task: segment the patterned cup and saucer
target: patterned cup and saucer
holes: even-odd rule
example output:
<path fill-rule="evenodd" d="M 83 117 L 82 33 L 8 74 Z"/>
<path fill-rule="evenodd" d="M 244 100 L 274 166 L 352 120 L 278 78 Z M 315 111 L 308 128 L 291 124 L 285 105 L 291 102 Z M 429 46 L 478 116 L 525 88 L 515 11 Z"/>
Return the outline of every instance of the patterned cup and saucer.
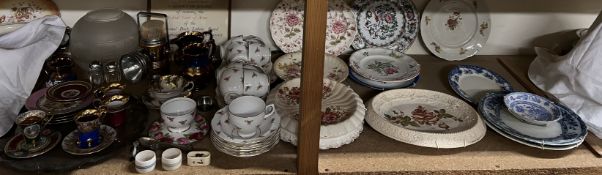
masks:
<path fill-rule="evenodd" d="M 43 154 L 49 151 L 55 147 L 61 139 L 61 132 L 52 131 L 47 129 L 40 133 L 38 145 L 32 147 L 31 145 L 27 143 L 26 138 L 24 134 L 20 134 L 16 135 L 8 141 L 4 148 L 4 152 L 8 157 L 15 158 L 30 158 L 38 156 Z"/>
<path fill-rule="evenodd" d="M 202 139 L 208 132 L 209 128 L 203 116 L 197 114 L 196 110 L 197 106 L 196 102 L 192 99 L 184 97 L 179 97 L 168 100 L 160 106 L 161 120 L 153 123 L 149 130 L 149 136 L 161 141 L 164 142 L 176 144 L 188 144 Z"/>

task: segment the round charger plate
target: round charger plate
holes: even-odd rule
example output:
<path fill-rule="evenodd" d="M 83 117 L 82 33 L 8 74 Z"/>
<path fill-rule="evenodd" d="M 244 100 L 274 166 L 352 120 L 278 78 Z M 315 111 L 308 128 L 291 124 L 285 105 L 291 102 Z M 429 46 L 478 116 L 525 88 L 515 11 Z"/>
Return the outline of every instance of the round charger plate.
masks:
<path fill-rule="evenodd" d="M 485 136 L 486 128 L 482 120 L 474 109 L 467 103 L 450 95 L 434 91 L 417 89 L 398 89 L 380 93 L 368 102 L 368 113 L 366 117 L 367 123 L 377 131 L 386 136 L 405 143 L 419 146 L 437 148 L 450 148 L 465 147 L 479 141 Z"/>
<path fill-rule="evenodd" d="M 233 131 L 235 127 L 231 125 L 228 121 L 228 111 L 226 106 L 216 112 L 211 122 L 211 126 L 214 132 L 223 140 L 230 143 L 237 144 L 247 144 L 252 143 L 259 142 L 273 135 L 273 133 L 277 131 L 280 125 L 280 116 L 276 113 L 269 117 L 264 119 L 259 127 L 260 131 L 256 137 L 248 139 L 245 139 L 241 137 L 233 135 Z"/>
<path fill-rule="evenodd" d="M 4 148 L 4 153 L 8 156 L 12 158 L 19 158 L 17 159 L 26 158 L 30 158 L 38 156 L 43 154 L 49 151 L 55 147 L 59 143 L 61 139 L 61 132 L 46 130 L 41 133 L 40 137 L 44 137 L 41 139 L 47 139 L 47 144 L 42 148 L 38 150 L 31 152 L 20 149 L 20 145 L 22 145 L 25 141 L 25 137 L 21 134 L 16 135 L 10 139 Z"/>
<path fill-rule="evenodd" d="M 97 146 L 90 148 L 79 148 L 78 144 L 77 144 L 79 132 L 78 130 L 75 130 L 66 135 L 61 145 L 64 151 L 70 154 L 75 155 L 88 155 L 96 153 L 101 151 L 105 149 L 110 146 L 117 137 L 117 133 L 112 127 L 105 125 L 101 125 L 100 130 L 101 142 Z"/>
<path fill-rule="evenodd" d="M 351 102 L 355 105 L 346 104 L 349 106 L 355 106 L 353 113 L 346 119 L 333 124 L 323 125 L 320 126 L 320 141 L 319 145 L 320 149 L 328 149 L 337 148 L 354 141 L 363 130 L 364 117 L 366 113 L 366 109 L 362 100 L 353 90 L 346 85 L 325 79 L 326 83 L 330 82 L 334 84 L 331 92 L 325 93 L 326 98 L 324 104 L 328 104 L 326 101 L 336 102 L 342 104 L 343 100 L 346 103 Z M 293 117 L 300 112 L 298 104 L 287 104 L 281 100 L 278 98 L 279 89 L 287 83 L 285 82 L 270 91 L 267 98 L 266 102 L 270 104 L 275 104 L 277 113 L 281 116 L 280 129 L 280 139 L 295 145 L 297 144 L 298 120 Z M 292 82 L 299 79 L 293 79 Z"/>
<path fill-rule="evenodd" d="M 57 102 L 71 102 L 79 100 L 82 100 L 90 95 L 92 91 L 92 86 L 90 83 L 83 81 L 68 81 L 49 87 L 46 93 L 46 98 L 52 101 Z"/>
<path fill-rule="evenodd" d="M 402 52 L 408 49 L 413 43 L 418 33 L 419 21 L 419 15 L 412 0 L 399 0 L 395 1 L 385 0 L 355 0 L 353 6 L 354 10 L 356 11 L 358 24 L 358 33 L 352 45 L 354 49 L 359 49 L 375 47 L 381 47 Z"/>
<path fill-rule="evenodd" d="M 274 71 L 278 77 L 284 80 L 289 80 L 294 78 L 298 78 L 301 76 L 302 58 L 302 52 L 295 52 L 293 53 L 285 54 L 277 59 L 274 63 Z M 324 77 L 338 82 L 343 82 L 347 78 L 348 74 L 348 69 L 347 65 L 343 60 L 338 57 L 326 54 L 324 60 Z"/>
<path fill-rule="evenodd" d="M 498 74 L 492 71 L 485 68 L 473 65 L 458 65 L 451 70 L 448 74 L 448 82 L 455 93 L 465 100 L 475 105 L 476 105 L 485 94 L 489 92 L 510 92 L 514 91 L 509 82 Z"/>
<path fill-rule="evenodd" d="M 365 78 L 376 81 L 385 82 L 410 82 L 420 74 L 420 65 L 412 58 L 402 53 L 388 49 L 378 48 L 369 48 L 357 51 L 352 54 L 349 59 L 349 65 L 353 71 Z"/>
<path fill-rule="evenodd" d="M 464 59 L 474 55 L 486 44 L 490 31 L 491 23 L 488 11 L 484 1 L 474 0 L 447 0 L 443 1 L 435 0 L 431 0 L 427 5 L 422 15 L 421 24 L 421 33 L 422 39 L 425 45 L 431 53 L 440 58 L 451 61 Z"/>
<path fill-rule="evenodd" d="M 546 126 L 531 125 L 521 121 L 512 115 L 505 106 L 503 101 L 505 93 L 488 93 L 482 100 L 478 108 L 484 119 L 495 129 L 502 132 L 501 135 L 514 138 L 513 140 L 518 140 L 522 141 L 521 143 L 538 148 L 547 149 L 551 149 L 555 147 L 570 148 L 582 142 L 587 134 L 587 129 L 585 123 L 573 112 L 569 109 L 561 105 L 557 105 L 561 111 L 562 118 L 558 121 L 550 123 Z"/>
<path fill-rule="evenodd" d="M 277 46 L 285 53 L 297 52 L 302 50 L 304 13 L 305 1 L 293 0 L 282 0 L 275 8 L 270 18 L 270 30 L 272 38 Z M 329 0 L 328 5 L 325 48 L 326 53 L 334 55 L 339 55 L 349 48 L 357 34 L 356 17 L 353 13 L 351 8 L 342 0 Z"/>
<path fill-rule="evenodd" d="M 201 114 L 196 114 L 195 121 L 191 123 L 191 125 L 189 129 L 179 133 L 170 132 L 167 127 L 166 124 L 160 121 L 156 121 L 152 123 L 149 129 L 149 136 L 159 141 L 173 144 L 177 144 L 181 145 L 193 143 L 201 140 L 206 136 L 209 131 L 209 127 L 205 119 Z"/>

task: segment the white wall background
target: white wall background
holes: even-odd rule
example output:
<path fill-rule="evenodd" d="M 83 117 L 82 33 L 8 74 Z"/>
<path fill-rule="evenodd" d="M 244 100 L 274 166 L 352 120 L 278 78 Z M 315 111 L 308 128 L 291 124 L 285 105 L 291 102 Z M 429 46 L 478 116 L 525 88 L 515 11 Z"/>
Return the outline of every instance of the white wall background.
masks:
<path fill-rule="evenodd" d="M 602 0 L 481 0 L 488 4 L 492 22 L 491 34 L 485 48 L 478 54 L 485 55 L 503 55 L 532 54 L 533 40 L 538 37 L 552 33 L 580 28 L 588 28 L 602 8 Z M 269 33 L 268 21 L 271 12 L 280 0 L 232 0 L 231 25 L 231 36 L 242 35 L 257 35 L 269 42 L 272 48 L 276 50 Z M 146 9 L 146 0 L 105 0 L 101 1 L 61 0 L 54 0 L 61 10 L 64 21 L 71 26 L 89 10 L 103 8 L 117 8 L 122 9 L 131 15 L 135 15 L 138 11 Z M 410 54 L 427 54 L 423 47 L 421 42 L 414 42 L 414 45 L 406 52 Z M 414 0 L 417 10 L 421 12 L 429 0 Z"/>

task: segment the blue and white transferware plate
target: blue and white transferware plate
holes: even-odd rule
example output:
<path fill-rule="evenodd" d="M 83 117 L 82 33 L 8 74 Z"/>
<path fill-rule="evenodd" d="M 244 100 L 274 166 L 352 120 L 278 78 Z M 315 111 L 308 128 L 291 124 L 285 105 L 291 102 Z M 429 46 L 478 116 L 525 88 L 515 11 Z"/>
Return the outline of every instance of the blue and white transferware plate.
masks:
<path fill-rule="evenodd" d="M 580 143 L 584 140 L 587 133 L 587 129 L 585 124 L 579 117 L 579 116 L 566 107 L 559 105 L 560 112 L 562 116 L 562 119 L 556 122 L 552 122 L 545 126 L 540 126 L 528 124 L 521 121 L 512 115 L 505 106 L 503 100 L 505 93 L 489 93 L 484 97 L 479 105 L 479 111 L 485 120 L 502 135 L 511 137 L 525 142 L 540 148 L 558 147 L 569 146 L 573 146 Z"/>
<path fill-rule="evenodd" d="M 448 75 L 448 81 L 453 91 L 465 100 L 475 105 L 476 105 L 485 94 L 489 92 L 512 92 L 513 90 L 509 82 L 504 79 L 503 77 L 492 71 L 485 68 L 473 65 L 458 65 L 451 70 Z"/>
<path fill-rule="evenodd" d="M 355 0 L 353 7 L 357 15 L 357 26 L 358 34 L 352 44 L 353 48 L 357 49 L 377 47 L 381 47 L 402 52 L 408 49 L 412 44 L 417 36 L 419 24 L 419 14 L 411 0 L 397 0 L 393 1 L 389 0 Z"/>
<path fill-rule="evenodd" d="M 544 145 L 539 145 L 535 143 L 527 142 L 518 138 L 516 138 L 496 128 L 490 123 L 486 121 L 485 122 L 488 127 L 496 132 L 501 135 L 509 139 L 518 143 L 532 147 L 537 148 L 544 150 L 569 150 L 578 147 L 584 141 L 578 142 L 579 143 L 564 146 Z"/>
<path fill-rule="evenodd" d="M 543 97 L 534 94 L 523 92 L 514 92 L 504 96 L 504 103 L 508 108 L 510 112 L 514 114 L 514 116 L 528 123 L 544 126 L 551 122 L 557 121 L 561 118 L 560 112 L 557 106 L 551 101 Z"/>

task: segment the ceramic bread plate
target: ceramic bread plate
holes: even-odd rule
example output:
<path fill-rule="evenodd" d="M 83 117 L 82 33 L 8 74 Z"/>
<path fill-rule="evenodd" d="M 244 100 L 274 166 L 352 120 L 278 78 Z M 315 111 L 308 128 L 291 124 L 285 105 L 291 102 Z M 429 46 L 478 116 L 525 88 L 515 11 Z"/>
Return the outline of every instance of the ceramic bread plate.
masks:
<path fill-rule="evenodd" d="M 367 103 L 368 107 L 368 113 L 366 117 L 367 123 L 377 131 L 386 136 L 405 143 L 419 146 L 437 148 L 449 148 L 466 147 L 479 141 L 484 137 L 486 130 L 485 124 L 474 109 L 467 103 L 450 95 L 434 91 L 417 89 L 399 89 L 386 91 L 377 95 Z"/>
<path fill-rule="evenodd" d="M 412 58 L 399 52 L 387 49 L 379 48 L 367 48 L 369 49 L 364 49 L 354 52 L 349 59 L 349 65 L 352 70 L 361 76 L 368 79 L 379 82 L 406 84 L 410 84 L 420 73 L 420 65 Z"/>
<path fill-rule="evenodd" d="M 302 52 L 295 52 L 286 54 L 278 58 L 274 63 L 274 71 L 278 77 L 284 80 L 289 80 L 294 78 L 298 78 L 301 76 L 302 58 Z M 326 54 L 324 57 L 324 77 L 338 82 L 343 82 L 347 78 L 348 74 L 348 68 L 346 63 L 341 59 L 335 56 Z"/>
<path fill-rule="evenodd" d="M 302 50 L 303 33 L 304 11 L 305 1 L 299 0 L 282 0 L 273 11 L 271 16 L 269 25 L 272 38 L 277 46 L 285 53 L 297 52 Z M 353 13 L 351 8 L 342 0 L 329 0 L 328 4 L 326 37 L 325 48 L 325 52 L 332 55 L 338 56 L 350 47 L 357 33 L 356 22 L 356 17 Z"/>
<path fill-rule="evenodd" d="M 357 21 L 358 33 L 352 45 L 353 49 L 359 49 L 377 47 L 381 47 L 402 52 L 408 49 L 412 44 L 417 36 L 420 16 L 411 0 L 398 0 L 394 1 L 388 0 L 355 0 L 353 6 L 354 10 L 357 15 Z"/>
<path fill-rule="evenodd" d="M 451 70 L 448 74 L 448 82 L 455 93 L 457 94 L 465 100 L 475 105 L 479 102 L 479 101 L 486 93 L 491 92 L 512 92 L 513 89 L 508 81 L 498 74 L 492 71 L 485 68 L 473 65 L 458 65 Z"/>
<path fill-rule="evenodd" d="M 490 32 L 491 22 L 485 2 L 477 0 L 432 0 L 427 5 L 423 13 L 420 26 L 422 39 L 425 45 L 431 53 L 440 58 L 451 61 L 464 59 L 475 55 L 479 50 L 485 46 Z"/>
<path fill-rule="evenodd" d="M 350 143 L 358 137 L 363 128 L 363 122 L 366 110 L 362 100 L 351 88 L 341 83 L 324 79 L 325 89 L 331 89 L 324 91 L 323 106 L 322 124 L 320 128 L 320 141 L 319 145 L 320 149 L 328 149 L 341 147 L 343 145 Z M 298 129 L 298 117 L 299 111 L 298 100 L 289 100 L 293 93 L 283 93 L 282 89 L 288 89 L 285 87 L 299 87 L 300 79 L 297 78 L 286 82 L 273 89 L 269 94 L 267 99 L 267 103 L 273 103 L 276 107 L 276 111 L 282 118 L 280 123 L 281 127 L 280 136 L 282 140 L 296 145 Z"/>
<path fill-rule="evenodd" d="M 584 140 L 587 133 L 587 128 L 583 121 L 573 112 L 564 106 L 558 105 L 562 119 L 555 122 L 552 122 L 545 126 L 532 125 L 519 120 L 510 113 L 504 104 L 504 93 L 489 93 L 481 101 L 478 108 L 483 117 L 491 126 L 501 132 L 500 134 L 507 137 L 511 137 L 515 140 L 520 140 L 522 144 L 527 143 L 526 145 L 544 149 L 559 149 L 558 147 L 570 148 L 580 143 Z"/>

